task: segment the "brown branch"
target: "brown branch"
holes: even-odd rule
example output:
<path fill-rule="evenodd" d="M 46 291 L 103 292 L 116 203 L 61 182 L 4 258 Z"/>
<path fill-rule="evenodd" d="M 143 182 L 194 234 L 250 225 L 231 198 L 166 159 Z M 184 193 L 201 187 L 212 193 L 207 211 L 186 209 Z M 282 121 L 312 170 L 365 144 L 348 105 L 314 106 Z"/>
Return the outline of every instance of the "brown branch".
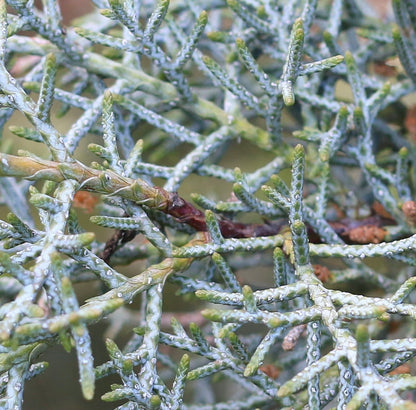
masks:
<path fill-rule="evenodd" d="M 123 245 L 123 244 L 133 240 L 137 233 L 136 231 L 132 230 L 116 230 L 112 236 L 106 243 L 103 251 L 100 256 L 102 260 L 108 264 L 112 256 L 119 246 Z"/>
<path fill-rule="evenodd" d="M 395 221 L 380 215 L 374 215 L 358 220 L 347 218 L 334 222 L 329 222 L 330 225 L 341 239 L 350 244 L 378 243 L 382 242 L 386 233 L 382 226 L 395 224 Z M 226 218 L 220 217 L 219 224 L 222 235 L 226 238 L 245 238 L 265 236 L 270 236 L 278 234 L 288 221 L 283 218 L 261 224 L 249 224 L 232 221 Z M 194 228 L 198 231 L 207 232 L 207 227 L 204 213 L 182 198 L 176 192 L 172 193 L 164 192 L 163 194 L 167 202 L 166 208 L 162 211 L 172 216 L 177 220 Z M 123 231 L 117 230 L 110 240 L 108 240 L 102 255 L 103 260 L 108 263 L 112 255 L 120 245 L 133 239 L 136 234 L 136 231 Z M 311 243 L 320 243 L 321 239 L 318 234 L 314 232 L 312 228 L 308 226 L 308 236 Z"/>
<path fill-rule="evenodd" d="M 329 224 L 340 237 L 348 243 L 380 243 L 384 237 L 385 232 L 381 227 L 388 225 L 395 224 L 395 220 L 378 215 L 373 215 L 356 221 L 348 217 L 336 222 L 329 222 Z M 287 223 L 286 219 L 281 219 L 261 224 L 248 224 L 236 222 L 225 218 L 221 218 L 218 220 L 222 235 L 226 238 L 245 238 L 276 235 Z M 185 223 L 199 231 L 206 231 L 207 229 L 204 213 L 182 198 L 176 193 L 169 193 L 164 190 L 164 197 L 167 198 L 167 204 L 164 212 L 174 217 L 180 222 Z M 316 243 L 321 241 L 318 235 L 309 227 L 308 231 L 311 242 Z M 361 232 L 363 241 L 358 240 L 357 236 Z"/>

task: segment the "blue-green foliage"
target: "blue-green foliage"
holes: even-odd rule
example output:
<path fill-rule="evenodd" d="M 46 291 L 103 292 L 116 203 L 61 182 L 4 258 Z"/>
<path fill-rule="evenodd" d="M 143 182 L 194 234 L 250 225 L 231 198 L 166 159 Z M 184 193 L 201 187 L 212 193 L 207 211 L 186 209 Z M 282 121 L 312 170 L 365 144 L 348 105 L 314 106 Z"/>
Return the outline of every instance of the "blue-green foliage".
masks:
<path fill-rule="evenodd" d="M 96 10 L 64 29 L 57 0 L 43 0 L 43 10 L 36 9 L 32 0 L 0 0 L 0 124 L 3 129 L 0 144 L 0 191 L 2 204 L 10 213 L 0 223 L 0 408 L 21 409 L 25 383 L 48 368 L 40 354 L 55 343 L 76 350 L 83 396 L 92 399 L 96 380 L 116 373 L 120 380 L 101 398 L 123 409 L 261 409 L 379 408 L 414 409 L 416 337 L 415 274 L 416 257 L 415 132 L 403 126 L 416 92 L 416 0 L 393 0 L 394 15 L 382 20 L 366 1 L 335 0 L 93 0 Z M 108 362 L 95 364 L 88 325 L 106 319 L 128 329 L 130 338 L 124 346 L 107 339 Z M 102 194 L 99 206 L 87 205 L 93 223 L 115 234 L 113 248 L 87 229 L 78 209 L 82 189 Z M 165 285 L 178 288 L 177 297 L 185 296 L 181 313 L 163 328 Z M 95 280 L 95 297 L 79 301 L 73 283 Z M 95 139 L 88 147 L 98 161 L 87 165 L 79 144 L 94 135 Z M 42 158 L 22 149 L 17 156 L 9 156 L 28 141 L 41 147 Z M 117 270 L 139 259 L 142 269 L 131 277 Z M 132 313 L 126 306 L 141 297 L 142 310 Z M 242 155 L 240 145 L 256 157 L 254 167 Z M 66 115 L 73 121 L 64 134 L 59 119 Z M 228 196 L 216 189 L 216 181 L 228 183 Z M 390 374 L 404 363 L 410 366 L 410 372 Z M 228 155 L 240 167 L 232 170 L 224 158 Z M 391 82 L 376 69 L 387 66 Z M 20 126 L 16 111 L 30 121 Z M 182 187 L 192 178 L 192 195 Z M 372 215 L 371 205 L 375 202 L 381 215 Z M 186 205 L 176 192 L 194 202 Z M 259 266 L 266 274 L 258 280 Z"/>

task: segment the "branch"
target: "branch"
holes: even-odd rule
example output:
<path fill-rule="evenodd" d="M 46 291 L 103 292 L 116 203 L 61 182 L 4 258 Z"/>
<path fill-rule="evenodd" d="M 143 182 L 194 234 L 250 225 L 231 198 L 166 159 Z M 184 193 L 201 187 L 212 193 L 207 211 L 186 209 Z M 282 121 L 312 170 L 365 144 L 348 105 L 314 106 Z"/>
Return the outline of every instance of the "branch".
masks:
<path fill-rule="evenodd" d="M 142 179 L 133 179 L 121 176 L 109 170 L 102 171 L 88 167 L 78 162 L 62 163 L 30 157 L 16 156 L 0 153 L 0 176 L 19 177 L 34 181 L 41 180 L 49 180 L 55 182 L 61 182 L 67 179 L 77 180 L 80 189 L 110 195 L 116 195 L 139 204 L 161 211 L 194 228 L 198 231 L 208 231 L 204 212 L 200 210 L 174 192 L 169 192 L 160 187 L 150 185 Z M 384 237 L 382 226 L 389 224 L 394 224 L 394 220 L 377 215 L 359 220 L 342 219 L 342 221 L 329 223 L 340 237 L 349 242 L 357 242 L 357 229 L 367 230 L 366 242 L 380 243 Z M 226 238 L 246 238 L 276 235 L 287 224 L 287 220 L 281 219 L 260 224 L 250 224 L 235 222 L 222 217 L 218 221 L 221 233 Z M 114 249 L 103 256 L 109 258 L 122 239 L 121 236 L 110 240 L 113 244 L 108 244 L 108 248 Z M 320 238 L 309 228 L 309 234 L 311 242 L 320 242 Z"/>

